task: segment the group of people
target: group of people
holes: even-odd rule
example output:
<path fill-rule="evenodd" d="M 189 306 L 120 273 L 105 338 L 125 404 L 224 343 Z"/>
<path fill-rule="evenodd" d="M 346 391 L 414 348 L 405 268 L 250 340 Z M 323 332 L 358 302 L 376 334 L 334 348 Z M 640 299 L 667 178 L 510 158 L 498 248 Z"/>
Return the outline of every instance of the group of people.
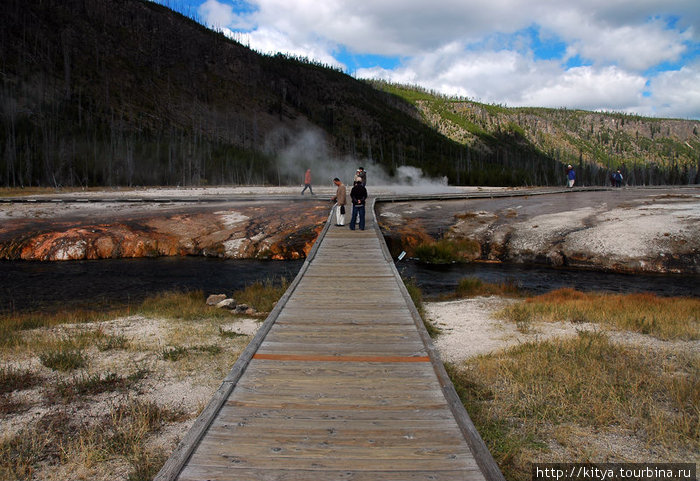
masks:
<path fill-rule="evenodd" d="M 359 222 L 359 230 L 365 230 L 365 208 L 367 196 L 366 184 L 367 174 L 363 167 L 359 167 L 356 172 L 353 185 L 350 194 L 352 205 L 352 210 L 350 226 L 350 230 L 355 230 L 355 225 Z M 345 226 L 346 207 L 347 188 L 337 176 L 333 181 L 337 188 L 335 196 L 331 200 L 336 203 L 336 226 Z M 308 188 L 312 196 L 314 194 L 311 185 L 311 169 L 307 169 L 304 176 L 304 187 L 301 194 L 302 196 Z"/>
<path fill-rule="evenodd" d="M 366 172 L 362 166 L 356 172 L 352 188 L 350 194 L 352 205 L 352 211 L 349 228 L 354 231 L 359 220 L 359 230 L 365 230 L 365 209 L 367 196 L 366 183 Z M 337 176 L 333 181 L 337 188 L 335 196 L 331 200 L 337 204 L 336 213 L 336 226 L 345 226 L 346 187 Z"/>
<path fill-rule="evenodd" d="M 610 180 L 611 186 L 617 187 L 621 187 L 623 182 L 623 175 L 620 168 L 616 170 L 618 171 L 610 173 Z M 574 186 L 576 175 L 572 165 L 567 165 L 567 187 L 571 188 Z"/>
<path fill-rule="evenodd" d="M 623 176 L 620 169 L 617 169 L 617 171 L 610 174 L 610 181 L 612 186 L 616 187 L 620 187 L 622 186 Z"/>

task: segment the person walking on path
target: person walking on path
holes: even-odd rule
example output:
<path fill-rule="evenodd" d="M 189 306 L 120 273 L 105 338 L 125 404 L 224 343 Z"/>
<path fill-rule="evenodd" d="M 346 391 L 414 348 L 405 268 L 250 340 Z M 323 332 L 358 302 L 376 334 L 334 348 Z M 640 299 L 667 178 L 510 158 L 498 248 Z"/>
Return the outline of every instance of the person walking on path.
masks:
<path fill-rule="evenodd" d="M 614 173 L 614 182 L 615 187 L 620 187 L 622 186 L 623 176 L 620 169 L 616 169 L 618 170 Z"/>
<path fill-rule="evenodd" d="M 337 187 L 336 195 L 332 199 L 332 201 L 336 202 L 336 226 L 343 226 L 345 222 L 346 189 L 346 187 L 337 177 L 333 179 L 333 182 Z"/>
<path fill-rule="evenodd" d="M 363 186 L 361 181 L 355 181 L 354 186 L 351 191 L 351 197 L 353 206 L 350 227 L 351 230 L 355 230 L 355 223 L 359 215 L 359 230 L 365 230 L 365 209 L 367 194 L 367 189 Z"/>
<path fill-rule="evenodd" d="M 311 169 L 307 169 L 305 173 L 304 180 L 304 188 L 301 193 L 302 196 L 308 187 L 309 191 L 310 190 L 311 195 L 314 195 L 312 190 L 311 183 Z"/>
<path fill-rule="evenodd" d="M 570 189 L 574 186 L 576 175 L 574 170 L 572 166 L 568 164 L 567 169 L 567 185 Z"/>

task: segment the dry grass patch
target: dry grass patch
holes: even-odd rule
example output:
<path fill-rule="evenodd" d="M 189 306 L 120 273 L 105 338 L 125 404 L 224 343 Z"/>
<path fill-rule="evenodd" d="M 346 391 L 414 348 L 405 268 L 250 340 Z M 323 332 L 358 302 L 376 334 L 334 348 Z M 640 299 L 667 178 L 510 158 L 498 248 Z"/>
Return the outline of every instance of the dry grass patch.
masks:
<path fill-rule="evenodd" d="M 152 479 L 186 430 L 224 377 L 248 342 L 249 336 L 223 336 L 221 327 L 235 325 L 241 319 L 227 311 L 205 305 L 204 293 L 164 293 L 146 301 L 140 307 L 115 311 L 119 316 L 112 317 L 100 312 L 37 313 L 9 315 L 0 318 L 0 350 L 6 367 L 0 367 L 0 469 L 0 479 L 33 479 L 58 480 L 96 479 L 135 480 Z M 164 359 L 166 351 L 179 347 L 185 353 L 177 362 Z"/>
<path fill-rule="evenodd" d="M 619 329 L 646 334 L 665 340 L 673 339 L 692 340 L 700 340 L 700 299 L 692 298 L 666 298 L 647 293 L 631 294 L 584 293 L 569 288 L 565 288 L 527 299 L 522 303 L 508 307 L 498 314 L 526 328 L 530 323 L 543 321 L 586 322 L 598 323 L 613 326 Z"/>
<path fill-rule="evenodd" d="M 684 461 L 684 457 L 700 449 L 700 391 L 698 358 L 671 355 L 667 352 L 648 352 L 613 344 L 602 333 L 580 332 L 576 338 L 525 343 L 500 353 L 477 357 L 458 365 L 449 365 L 448 370 L 465 406 L 507 479 L 520 480 L 530 479 L 530 462 L 571 462 L 648 461 L 651 452 L 656 454 L 656 461 Z M 599 442 L 607 436 L 616 436 L 647 448 L 633 459 L 621 452 L 621 445 L 593 442 L 584 453 L 577 449 L 588 441 L 581 434 L 587 432 Z M 579 432 L 578 438 L 564 435 Z"/>
<path fill-rule="evenodd" d="M 86 396 L 91 395 L 95 395 L 106 392 L 117 391 L 126 392 L 130 389 L 134 388 L 136 384 L 147 376 L 149 371 L 146 369 L 141 368 L 130 374 L 126 375 L 120 375 L 114 372 L 86 374 L 82 374 L 70 379 L 62 379 L 57 381 L 47 393 L 46 397 L 55 403 L 58 400 L 65 402 L 69 402 L 82 399 Z"/>
<path fill-rule="evenodd" d="M 42 377 L 29 370 L 16 368 L 12 366 L 2 366 L 0 369 L 0 415 L 5 415 L 16 414 L 25 411 L 28 407 L 26 402 L 22 400 L 18 400 L 13 394 L 13 392 L 31 389 L 38 385 L 42 382 Z"/>
<path fill-rule="evenodd" d="M 277 302 L 289 287 L 289 283 L 285 277 L 277 281 L 270 279 L 263 281 L 257 281 L 245 287 L 244 289 L 234 292 L 233 296 L 238 304 L 245 304 L 254 308 L 261 313 L 268 313 L 273 310 Z"/>
<path fill-rule="evenodd" d="M 0 479 L 26 480 L 35 479 L 42 465 L 60 466 L 61 471 L 74 475 L 81 472 L 82 478 L 106 477 L 102 468 L 116 457 L 123 458 L 131 465 L 130 480 L 151 479 L 162 465 L 164 454 L 147 446 L 146 441 L 167 423 L 181 420 L 185 414 L 180 411 L 162 407 L 154 403 L 135 400 L 127 400 L 115 406 L 105 415 L 93 422 L 78 419 L 67 410 L 61 409 L 47 413 L 32 425 L 17 434 L 0 441 Z M 161 459 L 155 466 L 151 459 Z"/>
<path fill-rule="evenodd" d="M 12 366 L 0 366 L 0 394 L 6 394 L 18 390 L 22 390 L 31 389 L 42 382 L 42 378 L 34 372 L 24 369 L 17 368 Z"/>
<path fill-rule="evenodd" d="M 185 292 L 171 291 L 157 294 L 146 299 L 138 309 L 139 313 L 145 316 L 192 321 L 207 319 L 230 319 L 231 315 L 228 311 L 211 306 L 207 306 L 205 302 L 205 295 L 201 290 Z"/>
<path fill-rule="evenodd" d="M 25 343 L 22 335 L 23 331 L 41 328 L 48 328 L 66 324 L 88 324 L 115 318 L 126 314 L 128 309 L 99 310 L 91 310 L 81 309 L 52 312 L 43 311 L 14 313 L 5 313 L 0 315 L 0 348 L 22 347 Z"/>
<path fill-rule="evenodd" d="M 417 310 L 430 337 L 434 338 L 441 333 L 441 329 L 433 322 L 427 318 L 423 301 L 423 294 L 415 279 L 404 279 L 404 284 L 411 298 L 413 303 Z"/>

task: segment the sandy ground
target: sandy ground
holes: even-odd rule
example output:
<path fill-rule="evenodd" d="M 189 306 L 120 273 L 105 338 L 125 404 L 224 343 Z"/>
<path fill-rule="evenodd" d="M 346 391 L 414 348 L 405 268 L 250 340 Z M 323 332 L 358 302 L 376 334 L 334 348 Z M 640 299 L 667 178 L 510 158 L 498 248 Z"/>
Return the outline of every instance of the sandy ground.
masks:
<path fill-rule="evenodd" d="M 56 191 L 38 194 L 32 193 L 28 197 L 39 199 L 77 198 L 86 199 L 111 198 L 118 199 L 160 198 L 164 199 L 181 198 L 209 198 L 222 197 L 279 195 L 298 196 L 304 185 L 294 186 L 255 186 L 189 187 L 184 188 L 174 187 L 117 188 L 97 190 Z M 506 189 L 513 190 L 513 188 L 491 187 L 449 186 L 436 183 L 426 183 L 419 186 L 409 185 L 374 185 L 370 183 L 367 188 L 370 195 L 387 194 L 452 194 L 478 192 L 486 190 L 491 191 L 498 191 Z M 330 181 L 327 185 L 312 185 L 315 195 L 333 195 L 337 189 Z"/>
<path fill-rule="evenodd" d="M 303 186 L 230 186 L 228 187 L 207 187 L 173 188 L 160 187 L 144 188 L 118 188 L 98 190 L 72 191 L 61 191 L 5 196 L 0 189 L 0 199 L 30 199 L 34 202 L 10 203 L 0 203 L 0 220 L 22 217 L 32 218 L 79 217 L 95 213 L 100 216 L 105 214 L 131 212 L 144 210 L 143 200 L 149 200 L 147 211 L 155 213 L 174 209 L 170 201 L 176 199 L 180 201 L 191 199 L 193 203 L 179 202 L 177 208 L 198 205 L 198 200 L 217 200 L 254 199 L 265 202 L 266 197 L 280 198 L 285 197 L 292 199 L 301 198 L 300 192 Z M 370 196 L 419 193 L 428 194 L 448 193 L 453 194 L 479 192 L 486 189 L 481 187 L 428 186 L 419 188 L 411 186 L 390 185 L 370 186 L 368 188 Z M 315 198 L 331 197 L 335 194 L 336 186 L 313 186 Z M 499 191 L 505 188 L 489 187 L 488 191 Z M 311 198 L 308 192 L 304 198 Z M 71 200 L 79 202 L 62 203 Z"/>
<path fill-rule="evenodd" d="M 185 435 L 261 324 L 260 319 L 233 317 L 216 321 L 175 321 L 134 315 L 106 321 L 81 324 L 67 324 L 24 331 L 23 335 L 29 347 L 3 348 L 1 368 L 29 370 L 41 379 L 40 383 L 28 389 L 16 390 L 2 397 L 4 407 L 13 406 L 0 415 L 0 430 L 3 442 L 16 436 L 40 439 L 41 433 L 31 429 L 36 423 L 67 416 L 72 439 L 63 440 L 57 448 L 66 453 L 60 462 L 41 463 L 32 479 L 69 481 L 74 480 L 127 480 L 132 469 L 126 457 L 113 455 L 98 462 L 89 460 L 98 456 L 98 447 L 91 447 L 89 431 L 99 429 L 114 413 L 116 408 L 133 402 L 154 403 L 160 408 L 179 413 L 176 420 L 168 422 L 154 433 L 147 436 L 146 450 L 150 453 L 163 453 L 167 456 Z M 43 366 L 39 359 L 41 353 L 66 340 L 80 341 L 81 337 L 89 339 L 83 351 L 88 360 L 87 367 L 67 372 L 56 371 Z M 57 386 L 79 382 L 93 376 L 105 376 L 111 373 L 124 378 L 144 371 L 143 378 L 127 389 L 118 389 L 97 393 L 80 394 L 69 400 L 56 395 Z M 164 358 L 163 351 L 174 347 L 190 348 L 189 353 L 177 361 Z M 103 351 L 99 344 L 116 336 L 124 338 L 127 345 Z M 218 347 L 220 351 L 215 353 L 197 350 L 197 346 Z"/>
<path fill-rule="evenodd" d="M 612 341 L 644 348 L 661 348 L 690 352 L 700 356 L 700 341 L 663 341 L 650 336 L 624 331 L 608 330 L 598 324 L 586 323 L 542 322 L 532 324 L 527 332 L 520 332 L 514 323 L 497 317 L 497 312 L 509 305 L 520 301 L 503 297 L 489 296 L 441 302 L 429 302 L 424 304 L 427 318 L 443 331 L 433 340 L 444 362 L 458 363 L 475 356 L 492 353 L 525 342 L 563 337 L 574 336 L 581 330 L 605 330 Z"/>

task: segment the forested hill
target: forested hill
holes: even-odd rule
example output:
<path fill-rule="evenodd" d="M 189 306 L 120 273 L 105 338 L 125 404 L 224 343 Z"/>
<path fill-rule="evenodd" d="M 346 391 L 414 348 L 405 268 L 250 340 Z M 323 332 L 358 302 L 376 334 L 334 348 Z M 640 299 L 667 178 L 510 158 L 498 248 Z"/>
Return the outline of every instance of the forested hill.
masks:
<path fill-rule="evenodd" d="M 472 129 L 469 141 L 446 131 L 442 122 L 431 121 L 433 108 L 397 92 L 358 80 L 336 70 L 299 59 L 259 54 L 164 7 L 145 0 L 4 0 L 0 24 L 0 186 L 190 185 L 245 183 L 298 183 L 301 174 L 282 167 L 281 157 L 296 168 L 319 161 L 379 163 L 391 174 L 401 165 L 420 166 L 428 176 L 448 176 L 450 183 L 508 185 L 563 183 L 564 164 L 574 155 L 570 146 L 543 144 L 524 127 Z M 666 168 L 654 178 L 654 183 L 674 180 Z M 582 169 L 584 181 L 598 180 L 593 171 Z M 300 143 L 311 131 L 314 145 Z M 582 156 L 582 165 L 598 159 Z M 696 151 L 697 137 L 687 143 Z"/>
<path fill-rule="evenodd" d="M 521 184 L 532 167 L 548 163 L 544 155 L 516 146 L 503 145 L 504 159 L 526 158 L 529 166 L 515 166 L 509 159 L 502 168 L 498 154 L 471 156 L 471 149 L 449 139 L 423 123 L 417 109 L 409 103 L 333 69 L 291 58 L 261 55 L 162 6 L 145 0 L 5 0 L 0 18 L 1 96 L 3 114 L 0 135 L 2 162 L 0 177 L 2 185 L 189 185 L 233 183 L 299 183 L 302 172 L 293 173 L 280 168 L 278 153 L 294 150 L 296 156 L 323 156 L 345 159 L 354 166 L 375 162 L 382 164 L 389 173 L 404 164 L 419 166 L 429 175 L 480 183 Z M 293 147 L 299 138 L 310 131 L 320 133 L 328 150 L 317 145 Z M 549 165 L 536 175 L 544 182 L 553 181 L 556 167 Z"/>
<path fill-rule="evenodd" d="M 618 113 L 605 113 L 565 109 L 529 108 L 509 108 L 439 95 L 420 88 L 389 84 L 384 82 L 373 82 L 377 88 L 404 98 L 420 110 L 424 121 L 449 138 L 478 151 L 490 151 L 488 139 L 507 137 L 517 139 L 565 165 L 572 164 L 586 183 L 605 185 L 609 180 L 609 173 L 619 169 L 623 171 L 628 182 L 635 185 L 700 183 L 700 121 L 654 118 Z"/>

